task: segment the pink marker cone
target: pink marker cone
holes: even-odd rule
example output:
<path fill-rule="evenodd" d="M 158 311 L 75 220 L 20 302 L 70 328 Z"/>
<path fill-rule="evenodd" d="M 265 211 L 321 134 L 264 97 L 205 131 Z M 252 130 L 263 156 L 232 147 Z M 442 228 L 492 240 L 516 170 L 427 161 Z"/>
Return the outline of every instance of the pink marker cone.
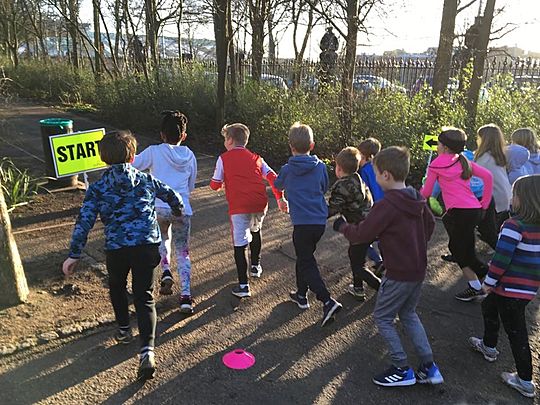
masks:
<path fill-rule="evenodd" d="M 245 369 L 249 368 L 255 364 L 255 356 L 252 354 L 242 349 L 237 349 L 225 354 L 222 359 L 223 363 L 229 368 L 234 369 Z"/>

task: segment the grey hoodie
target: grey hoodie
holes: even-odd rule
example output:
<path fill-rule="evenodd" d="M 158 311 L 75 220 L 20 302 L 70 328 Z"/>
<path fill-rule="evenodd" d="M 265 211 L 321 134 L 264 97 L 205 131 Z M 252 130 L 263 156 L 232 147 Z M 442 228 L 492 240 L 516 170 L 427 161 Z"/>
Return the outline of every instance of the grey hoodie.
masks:
<path fill-rule="evenodd" d="M 525 165 L 528 161 L 530 156 L 530 152 L 524 147 L 520 145 L 514 144 L 510 144 L 506 150 L 506 154 L 508 162 L 507 166 L 508 178 L 511 185 L 520 177 L 531 173 L 527 169 Z"/>
<path fill-rule="evenodd" d="M 151 145 L 135 157 L 134 161 L 131 165 L 140 170 L 149 170 L 152 175 L 166 184 L 182 196 L 185 208 L 185 215 L 192 215 L 192 209 L 189 200 L 190 193 L 194 189 L 197 172 L 197 162 L 193 153 L 188 147 L 180 145 L 172 145 L 167 143 L 163 143 L 158 145 Z M 166 208 L 169 206 L 158 198 L 156 201 L 156 207 L 162 208 Z"/>

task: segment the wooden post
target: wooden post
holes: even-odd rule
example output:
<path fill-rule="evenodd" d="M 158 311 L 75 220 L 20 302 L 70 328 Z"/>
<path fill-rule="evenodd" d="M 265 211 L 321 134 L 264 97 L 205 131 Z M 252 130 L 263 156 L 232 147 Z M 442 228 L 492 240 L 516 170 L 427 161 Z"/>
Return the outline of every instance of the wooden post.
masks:
<path fill-rule="evenodd" d="M 2 189 L 0 183 L 0 306 L 11 306 L 20 304 L 26 301 L 29 293 L 25 275 L 14 237 L 11 230 L 11 225 L 7 208 Z"/>

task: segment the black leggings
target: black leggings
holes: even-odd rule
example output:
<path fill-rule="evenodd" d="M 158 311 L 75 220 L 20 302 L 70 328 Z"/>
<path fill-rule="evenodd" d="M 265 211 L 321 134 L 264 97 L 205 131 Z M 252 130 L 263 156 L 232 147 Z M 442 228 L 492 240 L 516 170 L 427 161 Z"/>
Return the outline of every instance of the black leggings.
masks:
<path fill-rule="evenodd" d="M 442 219 L 449 238 L 448 246 L 450 251 L 460 268 L 469 267 L 480 278 L 484 277 L 487 273 L 487 266 L 477 258 L 475 250 L 475 229 L 482 219 L 482 212 L 481 208 L 473 209 L 452 208 L 446 212 Z"/>
<path fill-rule="evenodd" d="M 486 346 L 493 348 L 497 347 L 498 339 L 498 334 L 501 322 L 508 336 L 518 375 L 523 380 L 528 381 L 532 381 L 532 360 L 528 337 L 525 314 L 525 308 L 529 301 L 515 298 L 510 298 L 491 293 L 484 300 L 482 304 L 482 310 L 484 321 L 484 334 L 483 341 Z"/>

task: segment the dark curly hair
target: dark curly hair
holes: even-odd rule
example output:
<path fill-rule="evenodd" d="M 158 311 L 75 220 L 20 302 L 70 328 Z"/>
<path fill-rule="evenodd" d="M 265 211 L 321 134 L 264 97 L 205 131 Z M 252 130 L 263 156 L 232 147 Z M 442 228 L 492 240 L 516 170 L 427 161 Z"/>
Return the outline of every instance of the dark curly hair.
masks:
<path fill-rule="evenodd" d="M 173 144 L 177 144 L 182 139 L 182 134 L 186 132 L 187 126 L 188 121 L 186 116 L 179 111 L 164 111 L 161 113 L 163 116 L 161 124 L 161 132 L 165 139 L 167 143 Z"/>

